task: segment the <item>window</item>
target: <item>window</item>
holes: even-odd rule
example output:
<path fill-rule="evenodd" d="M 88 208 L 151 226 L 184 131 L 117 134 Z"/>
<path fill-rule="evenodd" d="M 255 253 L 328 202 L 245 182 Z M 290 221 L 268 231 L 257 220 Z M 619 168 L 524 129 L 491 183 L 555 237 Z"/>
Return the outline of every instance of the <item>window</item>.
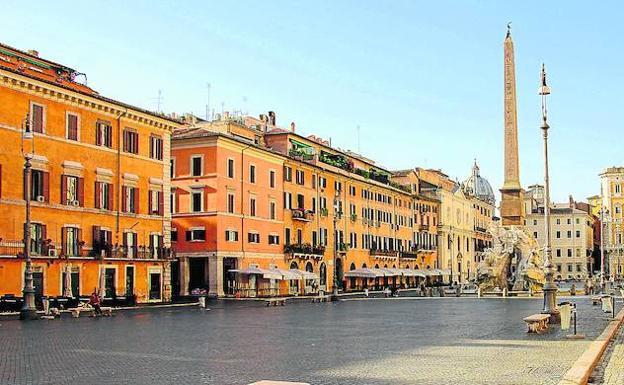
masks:
<path fill-rule="evenodd" d="M 615 184 L 615 192 L 616 194 L 620 194 L 621 193 L 621 189 L 620 184 Z"/>
<path fill-rule="evenodd" d="M 203 158 L 200 156 L 192 156 L 191 159 L 191 175 L 194 176 L 202 176 L 203 174 L 203 167 L 202 162 L 203 164 Z"/>
<path fill-rule="evenodd" d="M 138 213 L 138 208 L 139 198 L 138 196 L 139 192 L 138 188 L 134 187 L 124 186 L 123 189 L 122 199 L 123 197 L 122 206 L 122 211 L 128 213 Z"/>
<path fill-rule="evenodd" d="M 533 225 L 537 225 L 537 221 L 535 218 L 533 221 Z"/>
<path fill-rule="evenodd" d="M 126 152 L 134 154 L 138 154 L 139 150 L 139 139 L 138 134 L 136 131 L 126 128 L 123 132 L 123 148 L 124 152 Z"/>
<path fill-rule="evenodd" d="M 284 209 L 291 209 L 292 207 L 292 193 L 288 192 L 284 192 Z"/>
<path fill-rule="evenodd" d="M 105 122 L 96 122 L 96 132 L 95 136 L 96 140 L 95 144 L 98 146 L 104 146 L 110 148 L 112 147 L 112 127 L 109 123 Z"/>
<path fill-rule="evenodd" d="M 252 197 L 251 199 L 250 197 L 250 216 L 256 216 L 256 199 Z"/>
<path fill-rule="evenodd" d="M 270 219 L 275 220 L 276 218 L 276 202 L 272 201 L 269 203 L 269 207 Z"/>
<path fill-rule="evenodd" d="M 83 179 L 75 176 L 61 175 L 61 204 L 67 205 L 78 206 L 83 206 Z"/>
<path fill-rule="evenodd" d="M 567 267 L 568 272 L 572 272 L 572 265 L 570 264 L 568 264 Z"/>
<path fill-rule="evenodd" d="M 234 198 L 235 198 L 234 194 L 230 193 L 228 193 L 227 196 L 227 212 L 230 213 L 234 213 L 235 211 L 235 202 Z"/>
<path fill-rule="evenodd" d="M 66 138 L 70 140 L 79 141 L 79 119 L 78 115 L 71 113 L 66 113 Z"/>
<path fill-rule="evenodd" d="M 36 223 L 31 223 L 31 234 L 30 253 L 37 255 L 44 255 L 46 251 L 44 248 L 44 242 L 46 238 L 46 226 L 42 224 Z"/>
<path fill-rule="evenodd" d="M 316 180 L 317 182 L 317 177 L 316 175 L 312 175 L 312 188 L 315 189 L 316 189 L 316 184 L 317 186 Z"/>
<path fill-rule="evenodd" d="M 275 171 L 271 170 L 270 172 L 269 170 L 269 184 L 271 188 L 275 188 L 275 181 L 276 175 Z"/>
<path fill-rule="evenodd" d="M 319 186 L 322 188 L 326 188 L 327 183 L 327 179 L 324 177 L 319 177 Z"/>
<path fill-rule="evenodd" d="M 65 227 L 62 233 L 63 252 L 65 256 L 71 257 L 79 256 L 80 231 L 80 229 L 73 227 Z"/>
<path fill-rule="evenodd" d="M 234 159 L 228 159 L 227 162 L 227 172 L 228 178 L 234 178 L 235 173 L 234 170 Z"/>
<path fill-rule="evenodd" d="M 260 243 L 260 236 L 258 233 L 254 233 L 250 232 L 249 234 L 248 232 L 248 242 L 251 243 Z"/>
<path fill-rule="evenodd" d="M 567 231 L 567 238 L 572 238 L 572 232 L 571 231 Z"/>
<path fill-rule="evenodd" d="M 350 189 L 350 195 L 352 196 L 356 196 L 356 187 L 354 186 L 350 186 L 349 191 Z"/>
<path fill-rule="evenodd" d="M 163 160 L 163 140 L 161 137 L 152 135 L 151 137 L 150 135 L 150 158 L 159 160 Z"/>
<path fill-rule="evenodd" d="M 567 257 L 572 257 L 572 249 L 567 249 Z"/>
<path fill-rule="evenodd" d="M 292 168 L 287 166 L 284 166 L 284 180 L 288 182 L 291 182 L 292 180 Z"/>
<path fill-rule="evenodd" d="M 580 224 L 580 219 L 578 218 L 576 218 L 575 221 L 576 224 Z"/>
<path fill-rule="evenodd" d="M 163 192 L 156 190 L 150 190 L 149 193 L 148 200 L 149 210 L 149 214 L 156 215 L 163 215 Z"/>
<path fill-rule="evenodd" d="M 195 228 L 187 231 L 186 232 L 186 241 L 205 241 L 206 237 L 206 232 L 204 228 Z"/>
<path fill-rule="evenodd" d="M 170 161 L 170 178 L 174 178 L 175 176 L 175 158 L 171 158 Z"/>
<path fill-rule="evenodd" d="M 230 229 L 225 231 L 225 240 L 229 242 L 234 242 L 238 241 L 238 232 L 235 230 L 230 230 Z"/>
<path fill-rule="evenodd" d="M 297 170 L 296 173 L 296 183 L 300 185 L 304 185 L 305 183 L 305 176 L 304 171 L 300 170 Z"/>
<path fill-rule="evenodd" d="M 42 105 L 34 103 L 31 103 L 30 110 L 30 116 L 32 124 L 32 131 L 38 133 L 45 133 L 45 107 Z"/>
<path fill-rule="evenodd" d="M 191 211 L 194 212 L 201 212 L 202 210 L 202 204 L 203 192 L 201 191 L 193 190 L 191 194 Z"/>
<path fill-rule="evenodd" d="M 556 220 L 556 224 L 559 225 L 561 224 L 561 222 L 560 218 L 557 218 Z"/>
<path fill-rule="evenodd" d="M 176 195 L 176 191 L 175 189 L 171 189 L 170 196 L 170 212 L 173 213 L 177 213 Z"/>
<path fill-rule="evenodd" d="M 576 230 L 576 238 L 580 238 L 581 234 L 580 230 Z"/>
<path fill-rule="evenodd" d="M 285 228 L 285 245 L 289 245 L 290 243 L 291 236 L 291 232 L 290 228 Z"/>
<path fill-rule="evenodd" d="M 562 256 L 561 249 L 556 249 L 556 255 L 557 257 L 561 257 Z"/>
<path fill-rule="evenodd" d="M 342 183 L 338 181 L 335 181 L 334 183 L 334 187 L 336 191 L 342 191 Z"/>
<path fill-rule="evenodd" d="M 559 231 L 556 232 L 556 237 L 557 239 L 561 238 L 561 232 Z"/>
<path fill-rule="evenodd" d="M 278 235 L 270 234 L 268 237 L 268 244 L 271 245 L 279 245 L 279 237 Z"/>
<path fill-rule="evenodd" d="M 255 183 L 256 181 L 256 169 L 255 165 L 250 165 L 249 170 L 249 182 L 251 183 Z"/>
<path fill-rule="evenodd" d="M 38 170 L 31 170 L 30 191 L 30 199 L 33 200 L 40 201 L 49 202 L 49 173 Z"/>
<path fill-rule="evenodd" d="M 178 240 L 178 235 L 177 228 L 172 228 L 171 231 L 171 241 L 173 242 L 177 242 Z"/>
<path fill-rule="evenodd" d="M 567 218 L 567 224 L 570 225 L 571 223 L 571 218 Z"/>
<path fill-rule="evenodd" d="M 305 209 L 305 198 L 303 194 L 297 194 L 297 208 L 302 210 Z"/>
<path fill-rule="evenodd" d="M 534 239 L 537 239 L 538 237 L 538 233 L 536 232 L 533 233 Z"/>
<path fill-rule="evenodd" d="M 104 182 L 95 182 L 95 208 L 101 209 L 112 210 L 113 204 L 113 194 L 112 185 Z"/>

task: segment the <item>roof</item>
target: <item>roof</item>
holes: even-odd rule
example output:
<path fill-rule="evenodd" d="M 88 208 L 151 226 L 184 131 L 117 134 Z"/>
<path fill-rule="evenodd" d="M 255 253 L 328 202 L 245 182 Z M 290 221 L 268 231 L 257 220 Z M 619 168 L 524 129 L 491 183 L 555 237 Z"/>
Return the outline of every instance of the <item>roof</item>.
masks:
<path fill-rule="evenodd" d="M 73 81 L 72 76 L 78 74 L 84 75 L 68 67 L 14 48 L 4 44 L 0 43 L 0 69 L 49 84 L 57 87 L 71 91 L 125 108 L 130 109 L 178 124 L 181 121 L 169 117 L 163 114 L 157 113 L 109 98 L 103 96 L 87 86 L 83 84 Z M 26 67 L 20 65 L 21 62 L 25 62 L 42 67 L 34 69 Z M 2 59 L 3 52 L 5 56 L 12 55 L 19 59 L 15 61 L 12 60 L 8 61 Z M 62 75 L 57 75 L 58 71 L 62 71 Z"/>

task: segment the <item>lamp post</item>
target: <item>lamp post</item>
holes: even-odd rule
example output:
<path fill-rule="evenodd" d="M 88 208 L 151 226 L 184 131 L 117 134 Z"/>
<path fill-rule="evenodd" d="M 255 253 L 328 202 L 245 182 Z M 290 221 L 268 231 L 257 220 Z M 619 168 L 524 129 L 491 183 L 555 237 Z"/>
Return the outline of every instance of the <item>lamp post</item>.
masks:
<path fill-rule="evenodd" d="M 604 294 L 605 284 L 605 253 L 604 234 L 606 217 L 609 213 L 609 210 L 603 206 L 600 210 L 600 256 L 601 260 L 600 273 L 600 292 Z"/>
<path fill-rule="evenodd" d="M 33 141 L 33 152 L 34 150 L 34 137 L 31 129 L 30 118 L 28 114 L 22 124 L 23 128 L 22 135 L 22 154 L 25 160 L 23 174 L 23 182 L 25 205 L 25 214 L 24 235 L 23 239 L 24 245 L 23 252 L 26 264 L 24 275 L 23 300 L 23 305 L 20 311 L 20 320 L 29 320 L 36 319 L 36 313 L 32 267 L 30 255 L 31 232 L 30 209 L 30 205 L 31 193 L 30 189 L 31 163 L 32 155 L 27 153 L 24 149 L 24 144 L 27 139 Z"/>
<path fill-rule="evenodd" d="M 542 123 L 541 128 L 543 133 L 544 145 L 544 180 L 545 184 L 544 199 L 545 235 L 545 260 L 544 264 L 545 276 L 543 307 L 542 313 L 549 314 L 551 323 L 560 323 L 560 315 L 556 303 L 556 297 L 557 287 L 553 279 L 554 271 L 552 261 L 551 238 L 550 213 L 550 191 L 549 176 L 548 153 L 548 132 L 549 126 L 547 122 L 547 117 L 546 96 L 551 93 L 546 81 L 546 73 L 544 63 L 541 72 L 541 85 L 538 92 L 542 100 Z"/>
<path fill-rule="evenodd" d="M 339 192 L 337 190 L 333 202 L 334 213 L 333 218 L 333 235 L 334 233 L 333 252 L 334 265 L 333 272 L 333 288 L 331 297 L 331 301 L 338 301 L 338 275 L 337 271 L 338 249 L 337 222 L 340 218 L 341 214 L 338 201 L 339 196 Z"/>

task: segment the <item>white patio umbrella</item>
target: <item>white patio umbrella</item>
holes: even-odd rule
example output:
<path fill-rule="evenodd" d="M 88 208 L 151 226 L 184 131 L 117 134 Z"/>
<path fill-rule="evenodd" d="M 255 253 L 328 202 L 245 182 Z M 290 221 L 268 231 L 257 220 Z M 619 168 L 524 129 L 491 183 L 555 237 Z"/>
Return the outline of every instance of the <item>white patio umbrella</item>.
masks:
<path fill-rule="evenodd" d="M 97 291 L 100 298 L 104 298 L 106 293 L 105 286 L 106 285 L 105 280 L 105 273 L 103 269 L 100 269 L 100 273 L 99 286 Z"/>
<path fill-rule="evenodd" d="M 66 297 L 71 297 L 73 296 L 72 292 L 71 281 L 71 264 L 66 264 L 65 268 L 64 285 L 63 296 Z"/>

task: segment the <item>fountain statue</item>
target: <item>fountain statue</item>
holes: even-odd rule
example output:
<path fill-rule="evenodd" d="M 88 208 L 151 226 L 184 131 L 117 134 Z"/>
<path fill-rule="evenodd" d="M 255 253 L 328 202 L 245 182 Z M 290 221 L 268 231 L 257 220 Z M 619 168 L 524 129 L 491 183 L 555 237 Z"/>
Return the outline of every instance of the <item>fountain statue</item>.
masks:
<path fill-rule="evenodd" d="M 477 267 L 477 282 L 482 291 L 487 291 L 495 288 L 521 291 L 526 290 L 541 290 L 545 280 L 542 253 L 536 240 L 526 233 L 524 229 L 515 226 L 503 227 L 499 221 L 494 221 L 488 230 L 493 238 L 493 247 L 485 250 L 483 254 L 483 259 Z"/>

